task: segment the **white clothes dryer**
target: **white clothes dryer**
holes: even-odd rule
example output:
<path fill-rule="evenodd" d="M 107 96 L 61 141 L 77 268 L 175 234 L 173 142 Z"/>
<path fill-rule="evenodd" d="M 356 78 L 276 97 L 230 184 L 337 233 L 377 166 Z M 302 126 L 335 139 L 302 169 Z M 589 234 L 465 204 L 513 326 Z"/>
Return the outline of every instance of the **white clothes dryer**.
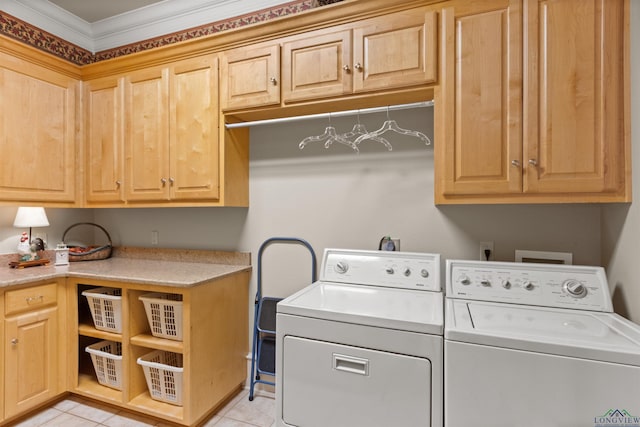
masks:
<path fill-rule="evenodd" d="M 276 425 L 304 427 L 385 427 L 396 426 L 411 427 L 442 426 L 443 402 L 442 398 L 443 376 L 443 297 L 440 278 L 440 256 L 435 254 L 327 249 L 324 253 L 319 280 L 277 304 L 276 360 Z"/>
<path fill-rule="evenodd" d="M 600 267 L 446 260 L 445 374 L 445 426 L 451 427 L 559 427 L 640 426 L 640 327 L 612 312 L 612 304 L 604 269 Z"/>

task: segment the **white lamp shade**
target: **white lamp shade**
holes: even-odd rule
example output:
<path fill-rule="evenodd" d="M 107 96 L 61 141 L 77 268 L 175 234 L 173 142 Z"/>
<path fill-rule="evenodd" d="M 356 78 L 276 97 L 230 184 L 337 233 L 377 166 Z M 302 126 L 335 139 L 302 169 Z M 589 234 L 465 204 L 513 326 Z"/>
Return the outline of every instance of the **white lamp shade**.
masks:
<path fill-rule="evenodd" d="M 45 211 L 43 207 L 19 207 L 14 221 L 14 227 L 20 228 L 33 227 L 45 227 L 50 225 Z"/>

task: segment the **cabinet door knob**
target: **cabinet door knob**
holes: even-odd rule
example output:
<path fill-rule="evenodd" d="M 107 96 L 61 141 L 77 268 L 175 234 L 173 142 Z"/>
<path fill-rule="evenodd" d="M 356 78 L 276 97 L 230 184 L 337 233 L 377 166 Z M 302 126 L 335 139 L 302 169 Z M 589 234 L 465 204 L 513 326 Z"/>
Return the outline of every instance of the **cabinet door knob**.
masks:
<path fill-rule="evenodd" d="M 167 179 L 165 178 L 161 178 L 161 180 L 160 180 L 162 184 L 163 188 L 166 185 L 167 181 Z"/>
<path fill-rule="evenodd" d="M 343 69 L 346 73 L 350 73 L 351 70 L 350 69 L 349 65 L 345 65 L 342 67 Z"/>
<path fill-rule="evenodd" d="M 511 165 L 516 167 L 520 167 L 520 162 L 517 160 L 512 160 L 511 163 Z"/>
<path fill-rule="evenodd" d="M 363 67 L 360 62 L 359 62 L 355 64 L 354 68 L 359 71 L 362 71 L 363 69 Z"/>
<path fill-rule="evenodd" d="M 11 341 L 12 346 L 13 345 L 17 345 L 19 341 L 17 338 L 13 338 Z"/>
<path fill-rule="evenodd" d="M 532 166 L 537 166 L 537 160 L 535 159 L 529 159 L 528 163 Z"/>
<path fill-rule="evenodd" d="M 118 189 L 121 185 L 121 181 L 120 180 L 116 180 L 115 183 Z"/>
<path fill-rule="evenodd" d="M 269 80 L 273 85 L 277 85 L 277 79 L 275 77 L 271 77 Z"/>
<path fill-rule="evenodd" d="M 173 186 L 175 181 L 174 178 L 170 177 L 169 180 L 170 185 Z"/>

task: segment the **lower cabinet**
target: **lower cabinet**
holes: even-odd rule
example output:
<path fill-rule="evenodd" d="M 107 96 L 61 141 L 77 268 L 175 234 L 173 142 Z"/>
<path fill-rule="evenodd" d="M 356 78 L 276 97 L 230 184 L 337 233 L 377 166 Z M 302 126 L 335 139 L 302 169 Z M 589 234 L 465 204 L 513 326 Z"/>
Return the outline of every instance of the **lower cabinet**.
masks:
<path fill-rule="evenodd" d="M 63 391 L 62 379 L 65 372 L 60 368 L 61 358 L 60 352 L 65 348 L 61 345 L 62 331 L 59 327 L 59 314 L 58 293 L 64 290 L 57 282 L 51 282 L 25 288 L 6 291 L 4 295 L 5 310 L 4 323 L 4 417 L 10 418 L 37 406 L 55 397 Z"/>
<path fill-rule="evenodd" d="M 249 272 L 242 272 L 189 288 L 137 284 L 97 280 L 69 279 L 69 303 L 74 303 L 78 310 L 70 310 L 77 326 L 69 368 L 71 373 L 69 388 L 71 392 L 175 423 L 190 426 L 201 422 L 244 385 L 246 378 L 246 355 L 248 351 L 248 294 Z M 117 291 L 109 293 L 118 294 L 120 307 L 112 310 L 121 322 L 121 332 L 98 329 L 89 308 L 89 301 L 83 294 L 99 287 Z M 179 316 L 164 319 L 166 308 L 162 303 L 157 307 L 160 318 L 154 318 L 163 326 L 181 325 L 182 333 L 181 339 L 153 333 L 141 296 L 148 297 L 153 293 L 168 294 L 169 300 L 181 300 Z M 105 385 L 98 380 L 95 366 L 86 348 L 107 340 L 120 350 L 115 358 L 120 366 L 115 365 L 118 386 Z M 137 359 L 152 360 L 148 356 L 156 351 L 179 360 L 180 374 L 174 374 L 174 365 L 160 358 L 159 387 L 154 395 L 150 392 L 143 368 Z M 108 371 L 112 365 L 105 365 Z"/>

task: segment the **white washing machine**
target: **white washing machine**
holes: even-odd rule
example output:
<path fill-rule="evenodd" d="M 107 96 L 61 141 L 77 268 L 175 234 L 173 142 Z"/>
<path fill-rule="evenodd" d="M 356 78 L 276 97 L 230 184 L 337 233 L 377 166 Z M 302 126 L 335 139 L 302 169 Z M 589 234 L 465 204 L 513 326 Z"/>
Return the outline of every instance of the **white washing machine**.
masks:
<path fill-rule="evenodd" d="M 446 260 L 445 376 L 445 426 L 450 427 L 597 427 L 601 426 L 640 427 L 640 327 L 612 312 L 612 304 L 604 269 L 600 267 Z"/>
<path fill-rule="evenodd" d="M 443 297 L 440 278 L 440 255 L 434 254 L 326 249 L 323 258 L 319 280 L 277 304 L 276 393 L 276 425 L 304 427 L 410 427 L 443 426 Z"/>

